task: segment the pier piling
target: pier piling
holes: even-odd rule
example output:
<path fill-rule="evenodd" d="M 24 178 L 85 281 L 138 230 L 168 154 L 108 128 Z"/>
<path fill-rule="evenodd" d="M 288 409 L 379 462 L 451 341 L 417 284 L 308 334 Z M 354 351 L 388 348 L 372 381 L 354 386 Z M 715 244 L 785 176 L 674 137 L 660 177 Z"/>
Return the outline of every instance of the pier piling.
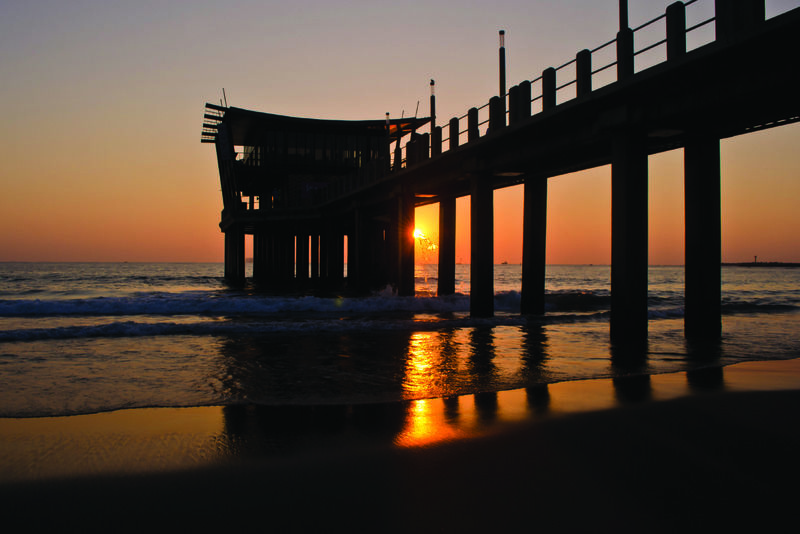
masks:
<path fill-rule="evenodd" d="M 438 286 L 437 292 L 439 296 L 455 294 L 456 235 L 456 196 L 448 195 L 440 198 L 439 209 Z"/>
<path fill-rule="evenodd" d="M 493 256 L 494 240 L 493 190 L 491 180 L 491 175 L 481 174 L 472 177 L 471 198 L 471 227 L 470 308 L 470 314 L 474 317 L 487 317 L 494 315 L 494 260 Z"/>
<path fill-rule="evenodd" d="M 689 136 L 684 150 L 685 180 L 685 334 L 691 338 L 718 338 L 721 333 L 721 218 L 720 147 L 719 140 L 711 135 L 694 134 Z"/>
<path fill-rule="evenodd" d="M 643 136 L 630 131 L 624 131 L 617 134 L 612 141 L 612 199 L 611 304 L 611 341 L 620 345 L 638 345 L 647 341 L 648 238 L 648 163 Z"/>

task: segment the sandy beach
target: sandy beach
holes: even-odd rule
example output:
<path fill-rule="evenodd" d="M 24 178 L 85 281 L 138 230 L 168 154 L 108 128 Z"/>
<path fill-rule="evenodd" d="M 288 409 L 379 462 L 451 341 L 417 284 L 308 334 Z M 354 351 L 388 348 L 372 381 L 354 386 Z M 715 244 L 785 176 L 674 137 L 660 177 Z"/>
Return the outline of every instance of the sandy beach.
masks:
<path fill-rule="evenodd" d="M 140 531 L 204 527 L 226 531 L 242 527 L 278 532 L 328 530 L 335 527 L 358 531 L 409 532 L 508 531 L 519 528 L 552 532 L 613 531 L 661 532 L 704 531 L 746 525 L 768 532 L 792 516 L 800 467 L 797 457 L 800 435 L 794 417 L 800 407 L 800 360 L 740 364 L 698 374 L 680 373 L 622 380 L 593 380 L 551 385 L 538 391 L 523 391 L 377 407 L 305 407 L 291 411 L 219 408 L 143 409 L 72 417 L 0 420 L 0 443 L 2 448 L 0 493 L 6 517 L 23 532 L 46 527 Z"/>

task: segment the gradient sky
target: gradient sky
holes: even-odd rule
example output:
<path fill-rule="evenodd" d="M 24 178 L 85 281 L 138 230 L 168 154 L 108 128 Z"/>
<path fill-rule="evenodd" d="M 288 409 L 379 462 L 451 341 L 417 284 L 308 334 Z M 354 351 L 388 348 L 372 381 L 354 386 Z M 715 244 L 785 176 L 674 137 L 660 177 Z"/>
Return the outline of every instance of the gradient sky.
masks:
<path fill-rule="evenodd" d="M 420 100 L 420 115 L 428 115 L 429 79 L 436 79 L 439 122 L 485 103 L 497 90 L 497 31 L 505 28 L 509 86 L 571 60 L 580 48 L 593 48 L 613 38 L 618 26 L 617 0 L 370 1 L 266 1 L 188 2 L 89 0 L 60 1 L 8 0 L 0 3 L 0 92 L 5 109 L 0 128 L 0 261 L 222 261 L 224 244 L 218 226 L 221 201 L 214 147 L 199 143 L 204 102 L 220 102 L 224 86 L 229 105 L 280 114 L 339 119 L 382 119 L 387 111 L 394 117 L 413 115 Z M 800 124 L 722 141 L 723 260 L 800 261 L 800 150 Z M 550 179 L 547 262 L 552 263 L 610 263 L 610 167 Z M 675 151 L 650 158 L 650 263 L 683 263 L 682 151 Z M 496 261 L 521 261 L 521 189 L 496 191 Z M 630 23 L 634 27 L 662 13 L 672 0 L 630 0 Z M 459 202 L 457 259 L 469 261 L 468 198 Z M 435 237 L 435 206 L 418 212 L 419 226 Z M 768 0 L 768 16 L 800 5 L 798 0 Z"/>

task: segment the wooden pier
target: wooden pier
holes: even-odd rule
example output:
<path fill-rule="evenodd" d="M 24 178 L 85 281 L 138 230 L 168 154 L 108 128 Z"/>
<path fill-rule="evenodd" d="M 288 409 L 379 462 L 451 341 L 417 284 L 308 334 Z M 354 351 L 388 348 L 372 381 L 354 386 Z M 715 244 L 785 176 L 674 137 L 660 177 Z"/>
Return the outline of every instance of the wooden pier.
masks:
<path fill-rule="evenodd" d="M 234 283 L 245 280 L 244 235 L 253 235 L 253 277 L 257 282 L 278 287 L 347 287 L 357 292 L 392 284 L 400 295 L 414 295 L 414 208 L 438 202 L 440 216 L 439 295 L 455 291 L 455 202 L 458 197 L 471 196 L 471 315 L 493 315 L 493 191 L 524 183 L 522 314 L 544 314 L 547 182 L 550 177 L 609 164 L 612 170 L 612 212 L 611 341 L 647 342 L 648 198 L 648 155 L 684 148 L 686 231 L 686 336 L 702 338 L 719 336 L 721 327 L 720 139 L 800 121 L 800 100 L 796 95 L 799 72 L 794 63 L 800 47 L 800 8 L 765 20 L 764 0 L 714 1 L 715 16 L 687 28 L 687 9 L 713 0 L 674 2 L 662 16 L 633 29 L 628 27 L 626 1 L 620 0 L 620 33 L 598 49 L 579 51 L 573 60 L 505 90 L 504 51 L 501 32 L 499 95 L 440 126 L 435 119 L 435 96 L 431 95 L 431 118 L 337 121 L 296 118 L 207 104 L 202 141 L 216 144 L 224 206 L 220 226 L 225 235 L 225 276 Z M 637 51 L 636 33 L 658 24 L 664 27 L 665 39 Z M 687 50 L 687 35 L 712 24 L 717 38 L 693 50 Z M 667 59 L 637 72 L 634 58 L 659 46 Z M 616 47 L 616 60 L 606 65 L 593 65 L 593 57 L 607 47 Z M 592 82 L 609 69 L 616 69 L 616 81 L 595 89 Z M 574 98 L 558 99 L 564 90 L 574 90 Z M 343 270 L 346 239 L 347 273 Z"/>

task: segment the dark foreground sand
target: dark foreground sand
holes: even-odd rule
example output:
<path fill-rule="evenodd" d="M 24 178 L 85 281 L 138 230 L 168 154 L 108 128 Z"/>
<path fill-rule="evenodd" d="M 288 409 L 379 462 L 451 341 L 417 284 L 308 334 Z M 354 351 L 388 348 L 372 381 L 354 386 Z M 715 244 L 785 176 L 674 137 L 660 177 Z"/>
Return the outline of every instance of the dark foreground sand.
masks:
<path fill-rule="evenodd" d="M 144 459 L 139 473 L 20 478 L 0 484 L 4 523 L 16 532 L 46 528 L 120 531 L 253 530 L 271 532 L 477 532 L 539 531 L 544 532 L 716 532 L 730 529 L 769 532 L 795 530 L 800 464 L 800 432 L 797 421 L 800 410 L 800 366 L 794 361 L 726 368 L 726 387 L 688 394 L 662 395 L 658 385 L 642 400 L 598 406 L 599 411 L 581 409 L 494 426 L 472 437 L 439 441 L 426 446 L 400 447 L 389 441 L 339 441 L 335 447 L 311 447 L 178 470 L 149 470 Z M 42 446 L 41 455 L 56 453 Z M 15 472 L 6 464 L 3 473 Z"/>

